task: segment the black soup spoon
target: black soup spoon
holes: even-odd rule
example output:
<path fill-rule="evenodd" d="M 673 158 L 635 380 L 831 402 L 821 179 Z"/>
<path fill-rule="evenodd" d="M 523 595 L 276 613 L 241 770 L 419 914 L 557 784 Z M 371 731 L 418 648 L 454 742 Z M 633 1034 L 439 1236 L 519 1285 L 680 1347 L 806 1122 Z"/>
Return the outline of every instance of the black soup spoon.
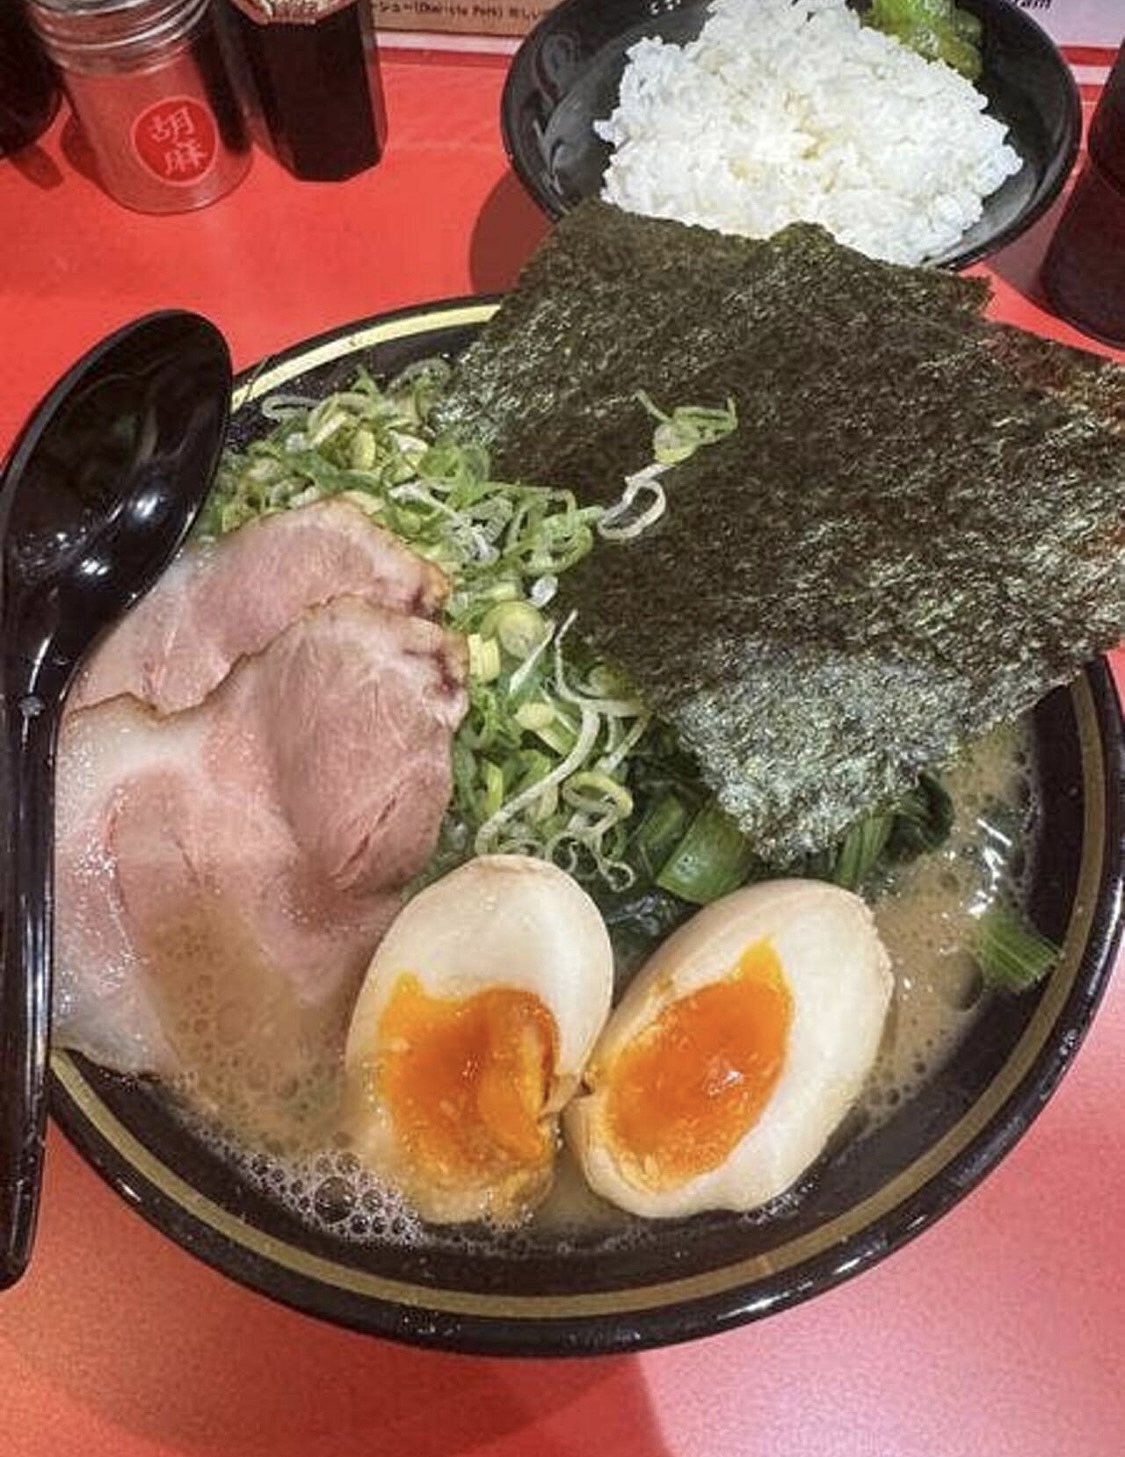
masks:
<path fill-rule="evenodd" d="M 55 754 L 64 698 L 78 668 L 95 641 L 150 587 L 184 541 L 212 484 L 228 423 L 232 379 L 229 351 L 220 331 L 198 314 L 164 310 L 138 319 L 106 338 L 75 364 L 42 401 L 13 448 L 0 485 L 0 702 L 2 706 L 2 959 L 0 963 L 0 1290 L 16 1283 L 28 1265 L 35 1233 L 47 1115 L 46 1076 L 52 977 Z"/>

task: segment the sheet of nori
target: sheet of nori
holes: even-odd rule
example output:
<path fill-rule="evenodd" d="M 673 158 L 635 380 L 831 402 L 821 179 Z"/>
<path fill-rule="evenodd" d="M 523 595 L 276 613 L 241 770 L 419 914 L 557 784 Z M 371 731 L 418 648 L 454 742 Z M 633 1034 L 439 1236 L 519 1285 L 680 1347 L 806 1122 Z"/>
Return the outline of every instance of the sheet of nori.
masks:
<path fill-rule="evenodd" d="M 1014 373 L 1032 393 L 1060 400 L 1074 410 L 1087 410 L 1102 426 L 1125 436 L 1125 394 L 1120 367 L 1107 358 L 1035 335 L 1011 326 L 996 324 L 988 329 L 986 343 L 996 358 Z"/>
<path fill-rule="evenodd" d="M 737 402 L 740 428 L 666 477 L 670 508 L 657 526 L 627 545 L 602 544 L 559 582 L 563 604 L 576 607 L 581 633 L 620 664 L 697 759 L 705 777 L 766 858 L 783 862 L 833 843 L 854 820 L 909 788 L 921 768 L 946 762 L 960 744 L 1017 715 L 1125 634 L 1124 469 L 1121 456 L 1122 371 L 983 322 L 981 286 L 937 272 L 872 263 L 810 228 L 794 228 L 765 244 L 676 238 L 677 224 L 656 224 L 655 263 L 645 262 L 650 219 L 612 220 L 608 248 L 602 220 L 562 227 L 467 363 L 452 408 L 481 410 L 487 442 L 507 474 L 574 485 L 601 500 L 617 494 L 620 475 L 647 459 L 650 420 L 632 426 L 637 386 L 666 404 Z M 601 318 L 617 298 L 614 330 Z"/>
<path fill-rule="evenodd" d="M 489 448 L 497 475 L 568 486 L 592 501 L 616 499 L 624 476 L 650 460 L 652 420 L 635 399 L 640 388 L 664 409 L 682 403 L 722 404 L 735 382 L 729 360 L 753 379 L 793 365 L 785 347 L 788 324 L 776 301 L 787 296 L 798 310 L 809 284 L 815 281 L 819 324 L 829 330 L 863 310 L 926 312 L 954 321 L 979 312 L 988 297 L 985 284 L 948 274 L 876 264 L 837 247 L 821 228 L 799 227 L 766 241 L 737 238 L 671 221 L 640 217 L 591 199 L 564 217 L 521 274 L 520 281 L 478 341 L 465 352 L 435 421 Z"/>

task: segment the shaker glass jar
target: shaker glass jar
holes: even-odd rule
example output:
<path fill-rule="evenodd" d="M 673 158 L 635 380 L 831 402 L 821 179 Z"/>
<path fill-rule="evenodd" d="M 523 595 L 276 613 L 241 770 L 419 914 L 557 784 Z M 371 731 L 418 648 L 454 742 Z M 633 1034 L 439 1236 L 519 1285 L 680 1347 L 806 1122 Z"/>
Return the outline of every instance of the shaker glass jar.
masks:
<path fill-rule="evenodd" d="M 250 144 L 245 122 L 210 9 L 211 0 L 30 0 L 29 16 L 60 71 L 70 103 L 90 146 L 104 190 L 125 206 L 149 213 L 182 212 L 205 206 L 231 190 L 245 176 L 250 164 Z"/>

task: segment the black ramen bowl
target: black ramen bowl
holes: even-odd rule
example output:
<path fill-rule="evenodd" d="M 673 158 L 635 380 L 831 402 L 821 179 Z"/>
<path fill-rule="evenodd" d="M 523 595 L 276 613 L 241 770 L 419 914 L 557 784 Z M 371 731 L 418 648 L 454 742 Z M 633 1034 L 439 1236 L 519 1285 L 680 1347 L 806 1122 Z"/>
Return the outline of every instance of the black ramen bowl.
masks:
<path fill-rule="evenodd" d="M 990 1004 L 943 1067 L 885 1122 L 836 1141 L 795 1199 L 768 1216 L 716 1213 L 644 1224 L 628 1240 L 595 1228 L 566 1240 L 525 1230 L 515 1239 L 433 1232 L 415 1243 L 360 1241 L 304 1219 L 247 1168 L 199 1137 L 158 1084 L 105 1072 L 78 1055 L 57 1051 L 52 1060 L 52 1109 L 57 1122 L 86 1158 L 139 1212 L 180 1245 L 243 1284 L 309 1314 L 361 1331 L 444 1349 L 498 1354 L 563 1355 L 631 1350 L 713 1334 L 805 1300 L 866 1269 L 940 1218 L 996 1165 L 1042 1111 L 1092 1018 L 1113 964 L 1120 928 L 1117 914 L 1123 882 L 1124 730 L 1109 667 L 1097 661 L 1071 687 L 1052 693 L 1035 712 L 1030 734 L 1042 808 L 1035 843 L 1024 846 L 1030 871 L 1029 908 L 1040 929 L 1063 947 L 1051 976 L 1029 993 Z M 459 352 L 494 311 L 495 302 L 471 299 L 396 313 L 315 339 L 240 376 L 234 398 L 231 438 L 240 445 L 267 431 L 259 401 L 276 391 L 321 396 L 349 384 L 358 365 L 388 375 L 421 357 Z"/>
<path fill-rule="evenodd" d="M 528 34 L 513 58 L 502 95 L 501 124 L 504 144 L 514 172 L 540 207 L 555 220 L 585 197 L 597 195 L 610 154 L 610 146 L 595 134 L 594 121 L 608 118 L 616 104 L 627 50 L 643 36 L 656 36 L 680 45 L 696 37 L 706 18 L 707 0 L 561 0 Z M 958 0 L 983 21 L 982 76 L 976 84 L 988 99 L 988 111 L 1008 125 L 1010 142 L 1023 160 L 1022 168 L 985 201 L 982 217 L 948 252 L 929 261 L 950 268 L 962 268 L 1011 243 L 1045 212 L 1062 189 L 1077 155 L 1082 126 L 1079 92 L 1067 64 L 1044 29 L 1009 0 Z"/>

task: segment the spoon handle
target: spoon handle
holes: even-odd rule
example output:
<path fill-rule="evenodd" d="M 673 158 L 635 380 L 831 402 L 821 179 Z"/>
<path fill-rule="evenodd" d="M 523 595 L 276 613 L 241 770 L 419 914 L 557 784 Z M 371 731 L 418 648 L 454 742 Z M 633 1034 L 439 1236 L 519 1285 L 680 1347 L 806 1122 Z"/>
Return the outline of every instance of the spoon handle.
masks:
<path fill-rule="evenodd" d="M 34 697 L 7 698 L 5 716 L 4 794 L 7 808 L 0 986 L 0 1290 L 14 1284 L 26 1269 L 35 1235 L 47 1117 L 46 1076 L 52 971 L 54 810 L 54 767 L 58 716 Z"/>

